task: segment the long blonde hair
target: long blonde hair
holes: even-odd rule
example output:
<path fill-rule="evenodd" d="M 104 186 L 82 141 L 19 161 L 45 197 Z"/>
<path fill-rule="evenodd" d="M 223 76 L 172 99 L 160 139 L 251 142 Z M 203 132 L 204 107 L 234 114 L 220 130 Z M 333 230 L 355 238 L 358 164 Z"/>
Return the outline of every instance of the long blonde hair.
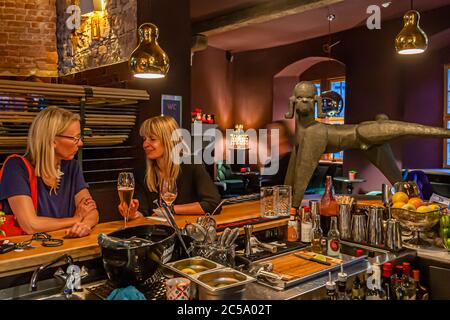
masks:
<path fill-rule="evenodd" d="M 174 149 L 182 140 L 181 136 L 178 132 L 179 127 L 178 124 L 174 118 L 169 116 L 162 115 L 147 119 L 142 124 L 140 128 L 140 137 L 147 138 L 153 136 L 161 140 L 164 150 L 163 159 L 166 164 L 165 170 L 162 174 L 167 178 L 171 178 L 176 180 L 180 172 L 180 165 L 174 162 L 172 158 L 172 153 Z M 152 160 L 146 159 L 146 173 L 145 178 L 148 189 L 153 192 L 158 192 L 159 181 L 156 167 L 157 165 L 156 160 Z"/>
<path fill-rule="evenodd" d="M 80 121 L 79 115 L 73 113 L 67 110 L 54 106 L 50 106 L 39 112 L 33 121 L 28 132 L 26 157 L 30 160 L 34 167 L 36 176 L 51 180 L 56 179 L 57 180 L 59 176 L 58 170 L 55 166 L 55 157 L 54 142 L 57 135 L 62 134 L 73 121 Z"/>

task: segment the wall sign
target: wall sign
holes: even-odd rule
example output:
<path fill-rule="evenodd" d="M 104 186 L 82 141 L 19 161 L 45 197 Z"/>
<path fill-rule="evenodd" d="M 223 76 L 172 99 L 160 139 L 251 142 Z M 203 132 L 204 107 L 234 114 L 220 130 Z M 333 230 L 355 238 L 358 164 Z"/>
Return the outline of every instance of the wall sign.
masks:
<path fill-rule="evenodd" d="M 173 117 L 178 123 L 181 128 L 182 124 L 182 96 L 170 95 L 162 95 L 161 106 L 161 113 L 165 115 Z"/>

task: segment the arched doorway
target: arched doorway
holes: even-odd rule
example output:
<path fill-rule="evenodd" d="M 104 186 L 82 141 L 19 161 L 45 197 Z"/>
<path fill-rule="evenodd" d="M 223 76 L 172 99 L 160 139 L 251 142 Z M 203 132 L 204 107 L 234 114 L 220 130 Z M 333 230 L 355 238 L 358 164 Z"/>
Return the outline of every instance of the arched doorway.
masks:
<path fill-rule="evenodd" d="M 274 76 L 273 85 L 273 110 L 272 117 L 273 121 L 285 119 L 284 115 L 287 111 L 289 100 L 295 86 L 300 81 L 311 81 L 315 84 L 319 95 L 321 91 L 332 90 L 338 92 L 343 98 L 345 102 L 346 81 L 345 80 L 345 65 L 340 61 L 326 57 L 306 57 L 287 66 Z M 345 103 L 344 108 L 341 113 L 334 117 L 317 120 L 337 125 L 344 124 L 345 118 Z M 327 161 L 341 163 L 343 162 L 343 152 L 332 154 L 326 154 L 322 156 L 322 161 Z M 288 119 L 290 131 L 295 132 L 295 119 Z"/>

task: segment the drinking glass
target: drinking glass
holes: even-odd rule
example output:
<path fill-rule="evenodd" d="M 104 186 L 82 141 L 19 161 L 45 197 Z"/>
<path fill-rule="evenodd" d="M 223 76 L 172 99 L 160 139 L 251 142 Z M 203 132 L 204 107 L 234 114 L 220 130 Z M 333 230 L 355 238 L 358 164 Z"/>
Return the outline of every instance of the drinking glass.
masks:
<path fill-rule="evenodd" d="M 161 199 L 165 202 L 168 207 L 171 207 L 177 196 L 177 191 L 176 180 L 172 178 L 165 178 L 161 180 L 160 189 L 160 193 Z"/>
<path fill-rule="evenodd" d="M 274 188 L 272 187 L 261 187 L 260 192 L 260 196 L 261 216 L 265 218 L 276 218 L 277 216 L 275 208 L 274 197 Z"/>
<path fill-rule="evenodd" d="M 125 209 L 126 212 L 124 216 L 124 228 L 126 228 L 128 219 L 129 211 L 133 197 L 135 184 L 133 173 L 129 172 L 120 172 L 118 177 L 117 186 L 120 202 L 120 206 Z"/>
<path fill-rule="evenodd" d="M 276 215 L 281 216 L 285 216 L 289 217 L 290 215 L 290 211 L 292 204 L 292 189 L 290 185 L 280 185 L 274 187 L 274 194 L 275 207 Z"/>

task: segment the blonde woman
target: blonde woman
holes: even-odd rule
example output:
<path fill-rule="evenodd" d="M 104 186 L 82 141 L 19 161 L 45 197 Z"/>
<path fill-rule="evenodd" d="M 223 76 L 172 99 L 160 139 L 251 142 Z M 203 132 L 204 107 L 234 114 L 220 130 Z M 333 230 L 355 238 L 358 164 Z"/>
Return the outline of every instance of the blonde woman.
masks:
<path fill-rule="evenodd" d="M 129 219 L 135 219 L 147 215 L 151 215 L 154 209 L 153 202 L 155 199 L 159 199 L 159 191 L 161 180 L 170 178 L 176 180 L 177 190 L 177 197 L 174 202 L 174 210 L 176 214 L 183 215 L 188 215 L 203 214 L 206 212 L 212 212 L 219 203 L 221 199 L 216 187 L 205 168 L 202 164 L 178 164 L 173 161 L 172 154 L 180 140 L 172 139 L 172 135 L 179 127 L 176 121 L 172 117 L 163 115 L 148 119 L 142 123 L 140 130 L 140 134 L 143 139 L 143 148 L 146 155 L 146 172 L 145 176 L 137 179 L 135 194 L 138 199 L 134 199 L 129 212 Z M 119 211 L 123 216 L 126 212 L 119 206 Z"/>
<path fill-rule="evenodd" d="M 38 114 L 33 121 L 28 133 L 27 150 L 24 156 L 10 157 L 3 166 L 0 184 L 0 203 L 7 217 L 14 217 L 14 227 L 20 227 L 23 232 L 28 234 L 51 231 L 67 228 L 66 234 L 71 237 L 82 237 L 88 235 L 91 229 L 98 221 L 98 212 L 95 204 L 89 192 L 80 167 L 78 163 L 74 158 L 78 150 L 83 144 L 80 129 L 79 116 L 62 108 L 54 107 L 47 107 Z"/>

